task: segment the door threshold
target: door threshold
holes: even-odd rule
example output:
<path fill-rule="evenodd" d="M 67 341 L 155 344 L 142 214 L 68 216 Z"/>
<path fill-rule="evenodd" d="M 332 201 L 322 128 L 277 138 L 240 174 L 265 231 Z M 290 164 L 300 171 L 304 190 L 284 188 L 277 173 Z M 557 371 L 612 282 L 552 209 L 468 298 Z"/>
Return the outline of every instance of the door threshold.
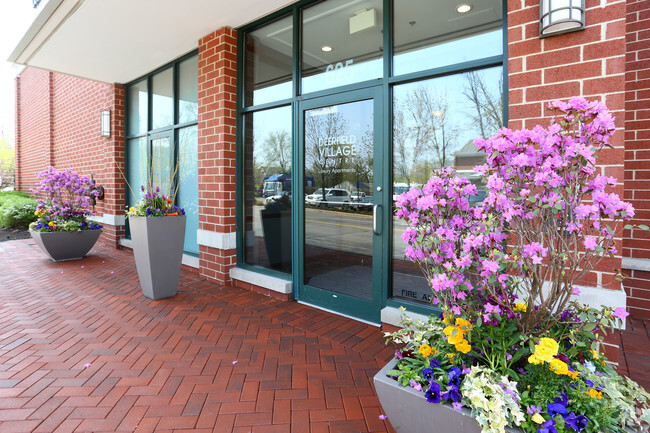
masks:
<path fill-rule="evenodd" d="M 298 300 L 297 302 L 301 304 L 305 305 L 324 311 L 343 317 L 351 319 L 360 322 L 377 327 L 381 327 L 381 323 L 377 323 L 368 321 L 355 317 L 345 314 L 329 309 L 316 305 L 302 301 Z"/>

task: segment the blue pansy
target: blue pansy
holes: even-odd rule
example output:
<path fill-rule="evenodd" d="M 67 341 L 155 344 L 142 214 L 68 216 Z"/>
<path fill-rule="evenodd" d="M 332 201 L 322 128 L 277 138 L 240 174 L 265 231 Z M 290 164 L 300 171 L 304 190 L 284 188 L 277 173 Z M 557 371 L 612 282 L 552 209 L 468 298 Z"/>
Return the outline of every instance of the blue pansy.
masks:
<path fill-rule="evenodd" d="M 427 380 L 430 381 L 432 380 L 433 376 L 433 370 L 429 368 L 424 368 L 422 372 L 423 377 Z"/>
<path fill-rule="evenodd" d="M 460 386 L 460 382 L 461 370 L 457 367 L 451 367 L 448 372 L 449 381 L 448 384 L 450 386 L 452 385 L 457 387 Z"/>
<path fill-rule="evenodd" d="M 560 397 L 555 398 L 555 403 L 557 403 L 562 405 L 565 407 L 569 406 L 568 405 L 568 397 L 565 393 L 560 391 Z"/>
<path fill-rule="evenodd" d="M 440 401 L 440 386 L 439 384 L 435 382 L 431 382 L 431 383 L 426 392 L 425 391 L 425 396 L 428 402 L 433 403 L 439 403 Z"/>
<path fill-rule="evenodd" d="M 454 386 L 448 386 L 446 392 L 441 395 L 442 398 L 446 400 L 454 402 L 458 402 L 461 400 L 461 396 L 459 392 L 458 387 Z"/>
<path fill-rule="evenodd" d="M 567 408 L 561 404 L 557 403 L 549 403 L 547 409 L 547 413 L 552 417 L 553 417 L 557 414 L 559 414 L 563 416 L 563 417 L 567 415 Z"/>
<path fill-rule="evenodd" d="M 555 422 L 553 418 L 551 418 L 551 419 L 547 421 L 538 429 L 538 433 L 558 433 L 556 429 L 555 428 Z"/>
<path fill-rule="evenodd" d="M 430 368 L 439 368 L 440 366 L 440 360 L 439 362 L 436 358 L 432 358 L 430 361 Z"/>
<path fill-rule="evenodd" d="M 579 433 L 587 426 L 589 420 L 586 416 L 582 415 L 577 415 L 577 417 L 573 411 L 569 415 L 564 418 L 565 424 L 566 426 L 570 427 L 574 430 Z"/>

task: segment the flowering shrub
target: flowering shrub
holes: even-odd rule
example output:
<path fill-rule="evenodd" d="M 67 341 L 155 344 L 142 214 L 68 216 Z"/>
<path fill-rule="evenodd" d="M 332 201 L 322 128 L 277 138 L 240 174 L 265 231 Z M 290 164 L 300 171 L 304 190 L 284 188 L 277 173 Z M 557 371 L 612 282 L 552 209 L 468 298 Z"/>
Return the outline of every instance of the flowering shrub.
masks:
<path fill-rule="evenodd" d="M 144 197 L 139 200 L 136 204 L 128 209 L 127 214 L 129 216 L 138 216 L 151 217 L 170 216 L 185 215 L 184 209 L 172 204 L 173 200 L 161 192 L 159 187 L 154 188 L 150 185 L 146 190 L 145 186 L 141 186 L 141 190 L 145 193 Z"/>
<path fill-rule="evenodd" d="M 102 226 L 88 220 L 87 217 L 92 216 L 93 212 L 89 210 L 90 202 L 90 196 L 97 193 L 92 188 L 93 184 L 87 176 L 79 176 L 70 169 L 60 171 L 50 167 L 37 175 L 40 179 L 39 186 L 31 191 L 37 198 L 38 204 L 35 213 L 37 220 L 29 225 L 31 230 L 42 232 L 90 230 L 94 229 L 101 229 Z"/>
<path fill-rule="evenodd" d="M 627 316 L 625 308 L 591 308 L 574 300 L 579 291 L 575 285 L 605 256 L 613 256 L 620 223 L 634 216 L 634 208 L 606 189 L 616 184 L 616 179 L 596 173 L 596 158 L 614 131 L 613 119 L 604 104 L 575 97 L 567 103 L 556 101 L 548 106 L 556 115 L 549 128 L 515 131 L 504 129 L 488 139 L 476 139 L 476 146 L 487 154 L 486 164 L 475 169 L 486 177 L 487 198 L 477 206 L 470 205 L 470 198 L 478 192 L 466 178 L 457 178 L 452 168 L 439 169 L 422 188 L 414 188 L 398 197 L 396 215 L 408 223 L 403 238 L 407 245 L 404 256 L 423 271 L 433 290 L 433 301 L 444 313 L 424 323 L 406 319 L 403 329 L 386 337 L 407 347 L 399 352 L 397 368 L 388 373 L 406 386 L 421 389 L 430 402 L 448 401 L 457 409 L 468 405 L 484 432 L 503 432 L 506 425 L 518 425 L 526 432 L 545 433 L 618 431 L 627 426 L 640 427 L 640 419 L 650 423 L 649 395 L 631 381 L 620 379 L 598 351 L 603 334 Z M 642 415 L 636 414 L 636 404 L 644 405 Z"/>

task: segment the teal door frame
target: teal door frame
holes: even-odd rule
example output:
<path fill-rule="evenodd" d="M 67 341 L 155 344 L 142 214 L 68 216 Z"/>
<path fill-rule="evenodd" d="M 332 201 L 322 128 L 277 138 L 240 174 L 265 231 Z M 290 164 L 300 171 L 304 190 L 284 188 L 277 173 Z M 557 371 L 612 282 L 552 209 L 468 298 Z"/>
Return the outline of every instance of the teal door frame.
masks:
<path fill-rule="evenodd" d="M 385 303 L 389 278 L 388 271 L 390 252 L 390 218 L 392 202 L 391 190 L 389 182 L 390 176 L 386 170 L 387 148 L 382 123 L 383 100 L 382 95 L 382 86 L 376 86 L 299 101 L 295 110 L 295 121 L 298 126 L 298 136 L 294 143 L 293 171 L 296 175 L 293 185 L 293 225 L 294 229 L 293 246 L 293 290 L 295 299 L 322 308 L 377 324 L 381 323 L 381 308 Z M 373 263 L 372 276 L 373 280 L 372 297 L 370 301 L 306 285 L 304 281 L 305 272 L 304 263 L 305 221 L 304 188 L 305 170 L 304 115 L 305 111 L 317 108 L 354 102 L 364 100 L 373 100 L 373 121 L 374 141 L 373 164 L 373 206 L 377 206 L 377 217 L 376 233 L 372 233 L 372 243 Z"/>

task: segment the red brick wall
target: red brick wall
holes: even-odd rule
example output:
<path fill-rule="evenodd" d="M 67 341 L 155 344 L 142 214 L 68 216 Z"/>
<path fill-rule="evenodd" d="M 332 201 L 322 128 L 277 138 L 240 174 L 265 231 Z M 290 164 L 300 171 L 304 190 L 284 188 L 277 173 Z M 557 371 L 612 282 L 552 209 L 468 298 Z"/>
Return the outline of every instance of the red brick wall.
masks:
<path fill-rule="evenodd" d="M 516 129 L 524 127 L 531 128 L 537 124 L 548 125 L 549 112 L 545 108 L 549 101 L 557 99 L 566 100 L 573 96 L 582 96 L 588 99 L 598 99 L 605 102 L 616 118 L 617 131 L 610 142 L 615 148 L 603 150 L 599 162 L 602 174 L 618 177 L 619 185 L 614 191 L 623 195 L 624 165 L 624 133 L 625 37 L 625 1 L 586 0 L 586 28 L 580 31 L 539 39 L 539 0 L 508 1 L 508 47 L 509 127 Z M 611 270 L 621 267 L 621 256 L 603 261 L 594 273 L 589 274 L 582 284 L 589 285 L 600 285 L 614 289 L 620 289 L 620 283 L 614 279 Z M 623 250 L 619 241 L 618 251 Z"/>
<path fill-rule="evenodd" d="M 650 2 L 646 0 L 628 0 L 626 4 L 626 43 L 627 53 L 626 60 L 625 107 L 626 111 L 625 124 L 626 133 L 625 156 L 625 199 L 632 202 L 636 210 L 635 224 L 649 224 L 650 218 Z M 625 273 L 631 277 L 623 283 L 628 294 L 628 303 L 632 315 L 639 317 L 650 318 L 650 272 L 638 270 L 626 269 Z M 636 259 L 646 259 L 650 267 L 650 231 L 632 230 L 625 232 L 624 243 L 624 256 Z"/>
<path fill-rule="evenodd" d="M 206 36 L 199 41 L 199 94 L 198 146 L 199 150 L 199 229 L 220 233 L 235 233 L 235 192 L 236 126 L 236 31 L 230 28 L 222 28 Z M 229 269 L 236 264 L 236 249 L 222 250 L 200 245 L 200 270 L 202 275 L 223 282 L 229 281 Z"/>
<path fill-rule="evenodd" d="M 17 189 L 25 191 L 36 186 L 38 181 L 36 174 L 51 165 L 58 169 L 70 168 L 81 175 L 93 175 L 97 184 L 105 187 L 105 201 L 99 201 L 95 209 L 99 217 L 105 213 L 115 215 L 124 213 L 124 188 L 116 163 L 124 160 L 124 89 L 119 85 L 105 84 L 27 67 L 17 81 L 17 110 L 20 114 L 20 120 L 17 124 L 17 157 L 20 170 L 17 174 Z M 100 114 L 101 110 L 111 110 L 112 122 L 111 138 L 103 138 L 100 134 Z M 104 241 L 117 245 L 118 238 L 122 233 L 123 227 L 106 226 L 103 236 Z"/>

